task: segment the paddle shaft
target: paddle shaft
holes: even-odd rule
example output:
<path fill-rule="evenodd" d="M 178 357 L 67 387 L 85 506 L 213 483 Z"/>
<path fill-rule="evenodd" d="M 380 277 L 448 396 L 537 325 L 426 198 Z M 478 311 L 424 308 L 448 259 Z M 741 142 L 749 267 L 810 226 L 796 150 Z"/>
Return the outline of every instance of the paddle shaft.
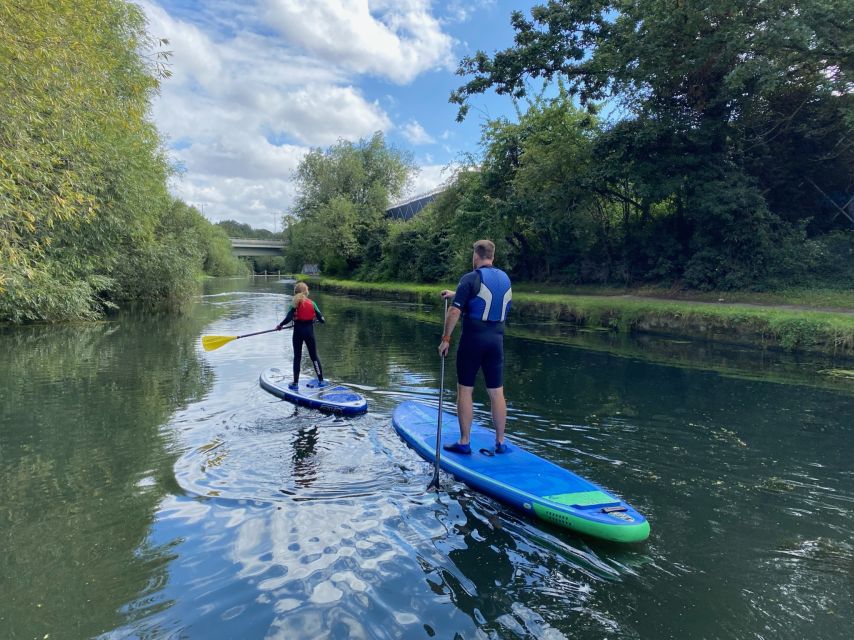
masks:
<path fill-rule="evenodd" d="M 236 339 L 238 339 L 253 336 L 267 333 L 274 332 L 280 330 L 277 328 L 272 329 L 260 331 L 252 333 L 236 336 L 235 340 Z"/>
<path fill-rule="evenodd" d="M 441 447 L 442 422 L 443 414 L 444 377 L 445 373 L 445 357 L 443 354 L 440 358 L 441 363 L 440 368 L 440 381 L 439 404 L 436 441 L 435 460 L 434 473 L 428 488 L 439 488 L 439 471 Z M 446 297 L 444 307 L 444 313 L 442 322 L 443 331 L 447 316 L 448 301 Z"/>
<path fill-rule="evenodd" d="M 205 351 L 212 351 L 218 349 L 232 341 L 242 338 L 268 333 L 280 330 L 278 326 L 277 328 L 250 333 L 237 336 L 202 336 L 202 345 Z M 289 328 L 293 326 L 292 324 L 281 328 Z"/>
<path fill-rule="evenodd" d="M 274 332 L 280 330 L 278 327 L 273 329 L 260 331 L 252 333 L 236 336 L 235 339 L 238 339 L 267 333 Z M 282 327 L 282 329 L 287 328 L 292 328 L 293 324 L 292 323 Z"/>

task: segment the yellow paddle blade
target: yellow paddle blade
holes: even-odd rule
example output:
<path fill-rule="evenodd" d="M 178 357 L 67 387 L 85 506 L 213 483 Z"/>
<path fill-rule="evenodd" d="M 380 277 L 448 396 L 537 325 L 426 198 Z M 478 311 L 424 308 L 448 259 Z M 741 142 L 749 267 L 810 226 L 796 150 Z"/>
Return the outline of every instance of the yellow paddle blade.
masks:
<path fill-rule="evenodd" d="M 202 346 L 207 351 L 211 351 L 217 349 L 238 338 L 238 336 L 202 336 Z"/>

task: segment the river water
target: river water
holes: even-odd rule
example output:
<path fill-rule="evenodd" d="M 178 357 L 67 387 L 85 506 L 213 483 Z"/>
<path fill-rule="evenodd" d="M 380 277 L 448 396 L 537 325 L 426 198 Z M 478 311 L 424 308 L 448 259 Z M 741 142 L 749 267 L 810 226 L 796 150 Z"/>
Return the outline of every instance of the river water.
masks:
<path fill-rule="evenodd" d="M 213 352 L 201 351 L 200 335 L 235 335 L 270 328 L 284 315 L 291 287 L 282 281 L 214 280 L 190 311 L 181 317 L 125 314 L 104 323 L 0 330 L 0 638 L 792 638 L 850 638 L 854 603 L 854 383 L 816 373 L 831 364 L 679 341 L 616 347 L 609 336 L 567 338 L 560 326 L 517 322 L 506 341 L 510 439 L 624 497 L 651 520 L 650 541 L 633 547 L 597 542 L 521 516 L 444 475 L 439 495 L 425 491 L 433 470 L 397 437 L 389 420 L 395 405 L 406 398 L 438 404 L 438 308 L 316 294 L 329 323 L 316 329 L 327 378 L 358 383 L 371 402 L 369 414 L 347 420 L 295 407 L 260 390 L 257 377 L 265 367 L 290 363 L 291 349 L 287 331 L 235 341 Z M 482 385 L 476 391 L 478 418 L 488 418 Z M 453 401 L 454 378 L 451 358 L 445 396 Z"/>

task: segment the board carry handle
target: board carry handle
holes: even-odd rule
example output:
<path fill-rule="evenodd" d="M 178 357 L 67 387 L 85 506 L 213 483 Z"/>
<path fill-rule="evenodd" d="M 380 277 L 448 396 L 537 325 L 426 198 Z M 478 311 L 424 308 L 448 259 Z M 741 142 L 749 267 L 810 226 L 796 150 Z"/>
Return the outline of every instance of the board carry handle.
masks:
<path fill-rule="evenodd" d="M 608 514 L 608 513 L 623 512 L 627 511 L 627 507 L 621 505 L 619 506 L 615 506 L 605 507 L 601 509 L 601 512 Z"/>

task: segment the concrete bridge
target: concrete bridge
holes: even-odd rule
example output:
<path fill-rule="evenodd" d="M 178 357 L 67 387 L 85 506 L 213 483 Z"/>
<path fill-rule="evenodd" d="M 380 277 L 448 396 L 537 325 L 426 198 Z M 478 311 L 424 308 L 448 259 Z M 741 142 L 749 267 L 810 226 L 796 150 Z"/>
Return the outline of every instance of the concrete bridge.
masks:
<path fill-rule="evenodd" d="M 274 256 L 282 256 L 285 245 L 283 241 L 279 240 L 270 240 L 239 238 L 229 238 L 234 255 L 247 257 L 271 255 Z"/>

